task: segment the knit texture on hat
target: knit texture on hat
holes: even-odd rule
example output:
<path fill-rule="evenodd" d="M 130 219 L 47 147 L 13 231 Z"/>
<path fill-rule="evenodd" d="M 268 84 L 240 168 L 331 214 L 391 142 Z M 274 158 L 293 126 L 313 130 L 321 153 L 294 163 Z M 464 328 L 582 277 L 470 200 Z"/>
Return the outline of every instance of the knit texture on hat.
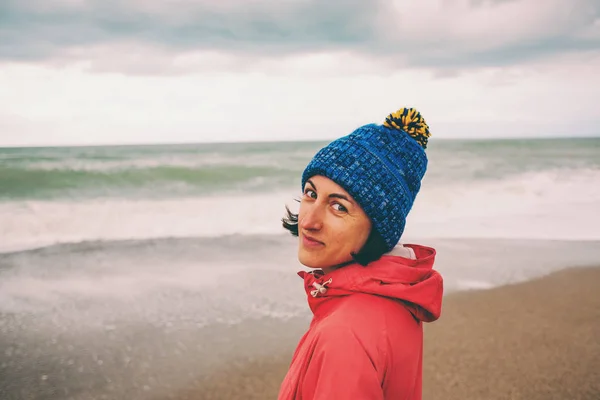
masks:
<path fill-rule="evenodd" d="M 421 181 L 426 171 L 428 161 L 424 150 L 430 135 L 429 128 L 419 113 L 413 109 L 403 108 L 389 115 L 383 125 L 370 124 L 360 127 L 350 134 L 332 142 L 320 150 L 309 163 L 302 175 L 302 188 L 310 177 L 320 175 L 327 177 L 341 186 L 358 202 L 372 222 L 373 227 L 384 239 L 389 251 L 398 243 L 404 231 L 407 216 L 421 187 Z"/>

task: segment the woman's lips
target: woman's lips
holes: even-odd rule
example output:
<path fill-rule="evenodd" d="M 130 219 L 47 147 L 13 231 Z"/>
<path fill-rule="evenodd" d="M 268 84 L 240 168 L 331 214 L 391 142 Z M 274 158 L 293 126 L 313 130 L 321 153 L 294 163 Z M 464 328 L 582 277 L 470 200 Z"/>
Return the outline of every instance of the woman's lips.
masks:
<path fill-rule="evenodd" d="M 315 247 L 319 247 L 324 245 L 325 244 L 309 236 L 307 236 L 303 234 L 302 237 L 302 242 L 304 247 L 314 248 Z"/>

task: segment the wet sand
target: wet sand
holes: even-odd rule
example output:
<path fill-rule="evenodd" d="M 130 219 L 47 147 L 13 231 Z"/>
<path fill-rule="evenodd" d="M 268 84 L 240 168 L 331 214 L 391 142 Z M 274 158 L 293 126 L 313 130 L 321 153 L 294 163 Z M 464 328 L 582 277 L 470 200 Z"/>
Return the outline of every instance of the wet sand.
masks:
<path fill-rule="evenodd" d="M 536 280 L 487 290 L 454 293 L 445 297 L 442 319 L 425 327 L 424 400 L 449 399 L 600 399 L 600 268 L 576 268 L 561 271 Z M 253 360 L 238 360 L 212 374 L 199 379 L 193 386 L 155 399 L 274 399 L 289 362 L 295 343 L 286 351 Z"/>

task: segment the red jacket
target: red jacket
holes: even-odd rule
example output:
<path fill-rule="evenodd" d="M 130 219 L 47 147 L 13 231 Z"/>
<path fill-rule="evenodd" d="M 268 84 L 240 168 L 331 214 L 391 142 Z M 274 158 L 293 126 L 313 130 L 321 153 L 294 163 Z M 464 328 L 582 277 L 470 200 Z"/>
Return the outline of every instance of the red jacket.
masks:
<path fill-rule="evenodd" d="M 298 273 L 303 278 L 310 308 L 314 316 L 309 328 L 301 339 L 295 352 L 288 372 L 280 388 L 279 400 L 388 399 L 421 399 L 423 334 L 422 323 L 437 320 L 441 311 L 443 284 L 441 275 L 432 269 L 435 256 L 435 249 L 416 245 L 405 245 L 414 249 L 416 260 L 387 255 L 365 267 L 355 264 L 348 265 L 325 275 L 320 271 Z"/>

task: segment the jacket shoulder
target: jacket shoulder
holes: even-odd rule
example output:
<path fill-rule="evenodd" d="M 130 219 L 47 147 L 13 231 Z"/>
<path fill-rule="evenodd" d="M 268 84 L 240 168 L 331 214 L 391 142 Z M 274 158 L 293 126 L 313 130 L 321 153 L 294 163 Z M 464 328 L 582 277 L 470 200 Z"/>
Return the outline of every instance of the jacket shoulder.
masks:
<path fill-rule="evenodd" d="M 361 293 L 357 293 L 335 300 L 339 302 L 331 313 L 322 319 L 316 328 L 318 335 L 323 338 L 335 337 L 337 340 L 341 334 L 352 334 L 362 343 L 377 344 L 382 345 L 400 337 L 408 339 L 412 336 L 417 335 L 421 332 L 421 325 L 402 302 L 380 296 Z"/>
<path fill-rule="evenodd" d="M 396 328 L 400 325 L 414 326 L 418 326 L 418 322 L 412 315 L 405 303 L 398 300 L 376 295 L 363 293 L 357 293 L 340 299 L 340 303 L 332 316 L 336 322 L 344 322 L 352 324 L 378 326 L 382 328 Z"/>

